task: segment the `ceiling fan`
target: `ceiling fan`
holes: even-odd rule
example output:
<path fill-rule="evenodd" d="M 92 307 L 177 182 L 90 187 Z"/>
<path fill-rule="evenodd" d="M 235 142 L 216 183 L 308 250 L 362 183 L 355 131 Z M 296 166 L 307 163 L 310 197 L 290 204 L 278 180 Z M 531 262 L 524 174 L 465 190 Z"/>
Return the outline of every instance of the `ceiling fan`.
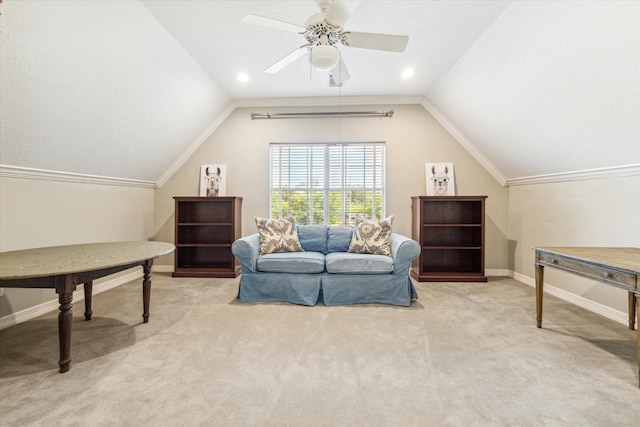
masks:
<path fill-rule="evenodd" d="M 328 71 L 330 75 L 330 84 L 338 86 L 350 78 L 349 74 L 336 45 L 340 42 L 343 46 L 393 52 L 403 52 L 409 40 L 409 36 L 345 31 L 342 27 L 360 1 L 349 1 L 315 0 L 321 12 L 311 16 L 303 26 L 253 14 L 248 15 L 244 18 L 243 22 L 294 32 L 304 36 L 306 43 L 265 69 L 265 73 L 276 73 L 305 54 L 309 51 L 311 65 L 315 68 L 322 71 Z"/>

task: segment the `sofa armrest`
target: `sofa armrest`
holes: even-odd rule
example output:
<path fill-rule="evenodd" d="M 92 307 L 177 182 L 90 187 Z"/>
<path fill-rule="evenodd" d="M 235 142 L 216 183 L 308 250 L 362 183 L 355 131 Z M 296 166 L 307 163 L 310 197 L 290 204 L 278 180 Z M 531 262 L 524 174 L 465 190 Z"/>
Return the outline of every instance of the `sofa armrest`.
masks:
<path fill-rule="evenodd" d="M 260 244 L 259 235 L 258 233 L 241 238 L 233 242 L 231 249 L 233 254 L 237 257 L 240 262 L 241 266 L 243 272 L 256 272 L 257 268 L 256 264 L 260 253 Z"/>
<path fill-rule="evenodd" d="M 391 233 L 391 245 L 392 257 L 394 261 L 394 269 L 393 274 L 405 275 L 408 274 L 412 261 L 420 255 L 421 249 L 418 242 L 405 236 L 395 233 Z"/>

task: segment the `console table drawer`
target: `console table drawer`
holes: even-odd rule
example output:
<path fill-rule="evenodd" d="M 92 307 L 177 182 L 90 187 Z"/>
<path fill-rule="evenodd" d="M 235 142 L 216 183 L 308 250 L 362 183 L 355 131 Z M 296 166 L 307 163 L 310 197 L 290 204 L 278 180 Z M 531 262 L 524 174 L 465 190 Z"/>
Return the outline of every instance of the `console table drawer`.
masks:
<path fill-rule="evenodd" d="M 541 253 L 539 258 L 540 263 L 566 270 L 598 280 L 602 280 L 614 283 L 625 288 L 635 290 L 637 285 L 636 284 L 637 279 L 635 274 L 605 267 L 597 266 L 576 260 L 555 255 L 549 254 Z"/>

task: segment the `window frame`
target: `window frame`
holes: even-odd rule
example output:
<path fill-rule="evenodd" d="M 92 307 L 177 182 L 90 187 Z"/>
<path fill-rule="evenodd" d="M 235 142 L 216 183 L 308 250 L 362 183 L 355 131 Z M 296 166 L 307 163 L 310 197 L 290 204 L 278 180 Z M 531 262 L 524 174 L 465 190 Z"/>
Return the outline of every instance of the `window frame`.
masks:
<path fill-rule="evenodd" d="M 280 218 L 284 216 L 300 214 L 298 224 L 353 225 L 356 216 L 361 215 L 377 221 L 385 218 L 386 206 L 386 146 L 384 142 L 348 142 L 334 143 L 318 142 L 316 143 L 270 143 L 269 156 L 269 211 L 272 218 Z M 306 211 L 292 211 L 290 203 L 285 209 L 283 195 L 288 193 L 287 203 L 292 202 L 291 194 L 306 192 Z M 354 177 L 360 185 L 356 187 L 347 184 L 349 163 L 359 168 L 361 172 Z M 292 153 L 300 157 L 301 153 L 286 152 L 282 149 L 300 149 L 307 150 L 304 160 L 292 167 Z M 322 192 L 322 223 L 318 220 L 319 209 L 314 209 L 314 196 L 315 192 Z M 354 211 L 349 209 L 351 201 L 359 192 L 362 200 L 363 209 Z M 336 192 L 340 193 L 339 210 L 330 210 L 335 207 L 331 198 Z M 298 178 L 303 177 L 298 186 L 293 183 L 291 177 L 298 168 Z M 318 178 L 318 170 L 322 171 L 321 185 L 314 185 L 314 178 Z M 336 167 L 339 168 L 339 179 L 335 177 Z M 283 158 L 285 154 L 287 164 L 283 168 Z M 332 220 L 338 215 L 339 221 Z M 303 176 L 306 166 L 306 177 Z M 321 159 L 321 165 L 316 163 Z"/>

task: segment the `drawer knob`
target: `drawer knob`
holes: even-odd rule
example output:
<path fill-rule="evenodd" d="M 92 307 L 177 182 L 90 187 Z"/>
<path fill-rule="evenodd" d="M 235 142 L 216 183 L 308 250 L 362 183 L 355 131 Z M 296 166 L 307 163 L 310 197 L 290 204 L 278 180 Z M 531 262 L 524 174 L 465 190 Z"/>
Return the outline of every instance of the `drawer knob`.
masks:
<path fill-rule="evenodd" d="M 607 271 L 603 272 L 603 276 L 606 278 L 612 279 L 615 278 L 615 274 L 614 274 L 610 272 L 605 272 Z"/>
<path fill-rule="evenodd" d="M 549 261 L 553 264 L 558 264 L 558 260 L 557 259 L 553 259 L 553 258 Z"/>

